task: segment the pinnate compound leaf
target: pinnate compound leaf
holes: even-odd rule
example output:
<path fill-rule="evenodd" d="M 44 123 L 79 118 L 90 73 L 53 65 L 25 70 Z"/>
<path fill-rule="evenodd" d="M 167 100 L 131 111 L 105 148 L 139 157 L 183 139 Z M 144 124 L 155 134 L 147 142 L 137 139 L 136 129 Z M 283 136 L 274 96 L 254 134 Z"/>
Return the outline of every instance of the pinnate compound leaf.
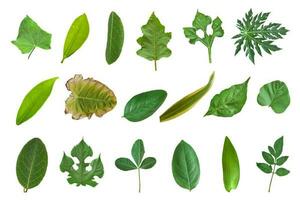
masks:
<path fill-rule="evenodd" d="M 55 82 L 58 78 L 59 77 L 55 77 L 41 82 L 31 89 L 24 98 L 19 108 L 16 119 L 16 124 L 19 125 L 28 120 L 36 114 L 46 101 L 50 95 Z"/>
<path fill-rule="evenodd" d="M 266 84 L 260 88 L 260 91 L 258 95 L 257 100 L 258 104 L 262 106 L 270 106 L 275 113 L 282 113 L 286 110 L 290 103 L 290 99 L 289 92 L 288 88 L 284 82 L 278 80 Z"/>
<path fill-rule="evenodd" d="M 141 139 L 137 139 L 139 140 L 136 140 L 132 147 L 131 152 L 131 154 L 137 166 L 140 167 L 140 165 L 143 159 L 145 151 L 144 149 L 144 145 L 142 140 Z"/>
<path fill-rule="evenodd" d="M 100 117 L 114 108 L 117 102 L 116 98 L 112 90 L 111 90 L 106 86 L 100 82 L 91 78 L 83 79 L 82 75 L 75 75 L 73 79 L 72 77 L 66 84 L 67 89 L 72 92 L 66 101 L 66 105 L 65 112 L 66 114 L 71 113 L 73 119 L 80 119 L 86 117 L 91 118 L 93 114 Z"/>
<path fill-rule="evenodd" d="M 278 168 L 276 171 L 276 175 L 281 176 L 285 176 L 289 174 L 290 172 L 290 171 L 284 168 Z"/>
<path fill-rule="evenodd" d="M 223 117 L 231 117 L 241 111 L 247 99 L 247 89 L 250 78 L 249 77 L 246 81 L 240 84 L 234 85 L 224 90 L 220 93 L 215 95 L 212 100 L 211 100 L 209 109 L 205 115 L 205 116 L 212 115 Z"/>
<path fill-rule="evenodd" d="M 140 168 L 145 169 L 149 169 L 153 167 L 156 163 L 156 159 L 153 157 L 148 157 L 144 159 L 141 164 Z"/>
<path fill-rule="evenodd" d="M 282 154 L 283 148 L 283 136 L 281 137 L 275 141 L 274 146 L 274 147 L 276 154 L 276 158 L 277 158 Z"/>
<path fill-rule="evenodd" d="M 115 163 L 116 167 L 121 170 L 126 171 L 133 170 L 137 169 L 137 167 L 130 159 L 126 158 L 120 158 L 116 160 Z"/>
<path fill-rule="evenodd" d="M 109 15 L 108 28 L 107 40 L 106 51 L 106 60 L 108 64 L 111 64 L 115 62 L 119 57 L 121 53 L 124 41 L 124 30 L 122 22 L 119 16 L 115 12 L 111 12 L 110 17 Z"/>
<path fill-rule="evenodd" d="M 196 187 L 199 181 L 200 175 L 200 166 L 198 158 L 196 153 L 192 147 L 187 143 L 185 141 L 181 141 L 177 146 L 174 152 L 172 162 L 172 170 L 174 179 L 177 184 L 183 188 L 190 190 L 190 191 Z"/>
<path fill-rule="evenodd" d="M 69 29 L 65 40 L 63 52 L 63 57 L 61 63 L 63 63 L 65 59 L 69 57 L 77 51 L 83 44 L 86 40 L 89 34 L 89 23 L 86 14 L 82 14 L 74 20 L 74 21 Z"/>
<path fill-rule="evenodd" d="M 72 158 L 67 156 L 68 155 L 64 154 L 60 165 L 60 170 L 63 172 L 68 172 L 68 178 L 67 180 L 69 184 L 75 184 L 78 186 L 82 185 L 83 186 L 84 186 L 88 185 L 94 187 L 98 184 L 95 180 L 95 176 L 96 177 L 102 178 L 104 174 L 104 170 L 102 162 L 100 158 L 100 156 L 92 161 L 91 163 L 87 163 L 84 161 L 88 158 L 93 156 L 93 152 L 90 146 L 87 145 L 84 140 L 80 140 L 82 141 L 72 149 L 71 154 Z M 77 157 L 78 163 L 76 163 L 76 167 L 74 167 L 75 162 L 73 158 Z M 90 167 L 90 170 L 87 170 L 88 167 Z"/>
<path fill-rule="evenodd" d="M 224 188 L 225 186 L 226 191 L 230 192 L 232 189 L 236 189 L 238 185 L 240 177 L 240 169 L 239 160 L 235 149 L 233 145 L 228 137 L 226 137 L 224 142 L 222 158 L 223 176 Z"/>
<path fill-rule="evenodd" d="M 147 23 L 148 24 L 143 25 L 141 29 L 143 34 L 143 36 L 139 37 L 137 40 L 138 44 L 141 45 L 141 49 L 138 50 L 137 53 L 139 56 L 143 57 L 148 60 L 153 61 L 155 66 L 155 70 L 157 70 L 157 66 L 156 61 L 164 57 L 168 57 L 171 55 L 171 51 L 167 46 L 172 36 L 170 32 L 165 32 L 165 28 L 161 23 L 154 13 L 153 12 Z"/>
<path fill-rule="evenodd" d="M 153 114 L 163 103 L 165 100 L 167 96 L 167 92 L 163 90 L 151 90 L 153 91 L 149 91 L 138 94 L 131 98 L 127 103 L 125 107 L 124 113 L 124 117 L 130 121 L 135 122 L 141 121 L 147 118 Z"/>
<path fill-rule="evenodd" d="M 51 48 L 51 34 L 45 31 L 41 28 L 40 28 L 36 22 L 32 20 L 29 16 L 26 16 L 22 21 L 19 28 L 19 32 L 16 40 L 12 41 L 13 44 L 18 47 L 20 51 L 24 54 L 25 54 L 29 53 L 28 58 L 29 59 L 31 55 L 37 46 L 38 47 L 47 50 Z"/>
<path fill-rule="evenodd" d="M 33 138 L 33 139 L 26 143 L 22 149 L 18 157 L 16 166 L 16 170 L 17 176 L 19 183 L 23 186 L 24 190 L 24 192 L 27 192 L 29 188 L 30 189 L 35 187 L 39 185 L 43 179 L 46 173 L 48 162 L 48 157 L 46 148 L 43 142 L 38 138 Z"/>
<path fill-rule="evenodd" d="M 262 155 L 265 161 L 269 164 L 274 164 L 275 161 L 274 160 L 273 156 L 271 154 L 264 151 L 263 150 Z"/>
<path fill-rule="evenodd" d="M 262 171 L 265 173 L 269 174 L 272 173 L 272 168 L 269 164 L 263 163 L 257 163 L 257 167 Z"/>

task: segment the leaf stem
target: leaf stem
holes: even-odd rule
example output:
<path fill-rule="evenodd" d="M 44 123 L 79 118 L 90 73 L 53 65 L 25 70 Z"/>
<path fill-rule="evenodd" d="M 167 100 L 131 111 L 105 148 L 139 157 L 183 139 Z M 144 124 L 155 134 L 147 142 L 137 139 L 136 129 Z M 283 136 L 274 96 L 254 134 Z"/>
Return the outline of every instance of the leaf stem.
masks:
<path fill-rule="evenodd" d="M 157 71 L 157 60 L 154 60 L 154 63 L 155 71 Z"/>
<path fill-rule="evenodd" d="M 211 47 L 208 47 L 208 51 L 209 63 L 212 63 L 211 51 Z"/>
<path fill-rule="evenodd" d="M 35 47 L 33 47 L 33 48 L 30 52 L 28 56 L 28 58 L 29 60 L 32 54 L 35 49 Z"/>
<path fill-rule="evenodd" d="M 271 187 L 274 175 L 275 174 L 276 164 L 274 164 L 273 167 L 273 169 L 270 182 L 269 185 L 268 192 L 271 192 Z"/>
<path fill-rule="evenodd" d="M 141 190 L 141 179 L 140 172 L 140 168 L 138 168 L 138 178 L 139 186 L 139 190 L 138 190 L 140 194 Z"/>
<path fill-rule="evenodd" d="M 24 188 L 23 191 L 25 193 L 29 192 L 28 191 L 28 188 Z"/>

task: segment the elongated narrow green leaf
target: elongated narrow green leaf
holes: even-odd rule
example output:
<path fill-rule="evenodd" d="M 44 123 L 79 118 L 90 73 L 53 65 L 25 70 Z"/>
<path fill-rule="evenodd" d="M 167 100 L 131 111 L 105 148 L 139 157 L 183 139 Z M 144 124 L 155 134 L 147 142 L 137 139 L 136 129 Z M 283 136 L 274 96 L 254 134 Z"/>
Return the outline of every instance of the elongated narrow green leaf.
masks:
<path fill-rule="evenodd" d="M 136 140 L 132 147 L 131 152 L 133 158 L 137 166 L 140 167 L 140 165 L 143 159 L 145 151 L 144 149 L 144 145 L 142 140 L 141 139 L 137 139 L 139 140 Z"/>
<path fill-rule="evenodd" d="M 239 160 L 236 151 L 229 138 L 227 137 L 226 137 L 224 142 L 222 158 L 223 176 L 224 188 L 225 186 L 226 191 L 230 192 L 232 189 L 236 189 L 238 185 L 240 177 L 240 171 Z"/>
<path fill-rule="evenodd" d="M 167 92 L 163 90 L 151 90 L 153 91 L 149 91 L 141 93 L 137 95 L 136 95 L 129 100 L 125 107 L 124 113 L 124 117 L 130 121 L 135 122 L 141 121 L 147 118 L 153 114 L 163 103 L 165 100 L 167 96 Z"/>
<path fill-rule="evenodd" d="M 63 63 L 65 59 L 69 57 L 77 51 L 83 44 L 86 40 L 89 34 L 89 23 L 86 14 L 83 14 L 81 15 L 75 19 L 70 28 L 66 37 L 64 45 L 63 56 L 61 63 Z"/>
<path fill-rule="evenodd" d="M 212 85 L 213 84 L 214 76 L 215 73 L 213 72 L 210 77 L 208 83 L 204 86 L 200 88 L 192 93 L 191 93 L 175 103 L 160 116 L 160 121 L 162 122 L 170 120 L 175 118 L 183 114 L 191 109 L 204 95 L 208 92 Z"/>
<path fill-rule="evenodd" d="M 200 173 L 200 166 L 198 158 L 196 153 L 192 147 L 187 143 L 185 141 L 181 141 L 177 146 L 174 152 L 172 162 L 172 168 L 173 176 L 177 184 L 182 187 L 191 191 L 193 189 L 196 187 L 199 181 Z"/>
<path fill-rule="evenodd" d="M 46 101 L 50 95 L 54 84 L 58 77 L 55 77 L 41 82 L 31 89 L 24 98 L 20 107 L 17 114 L 16 120 L 16 124 L 19 125 L 28 120 L 38 112 L 38 111 L 43 105 Z"/>
<path fill-rule="evenodd" d="M 20 153 L 17 160 L 16 168 L 16 172 L 19 183 L 23 186 L 24 190 L 24 192 L 27 192 L 29 188 L 30 189 L 35 187 L 39 185 L 43 179 L 46 173 L 48 162 L 48 157 L 46 148 L 42 141 L 38 138 L 34 138 L 25 144 Z"/>
<path fill-rule="evenodd" d="M 121 53 L 124 41 L 124 30 L 122 22 L 120 18 L 115 12 L 111 12 L 110 17 L 109 15 L 108 30 L 107 38 L 106 53 L 106 60 L 108 64 L 111 64 L 115 62 L 119 57 Z"/>

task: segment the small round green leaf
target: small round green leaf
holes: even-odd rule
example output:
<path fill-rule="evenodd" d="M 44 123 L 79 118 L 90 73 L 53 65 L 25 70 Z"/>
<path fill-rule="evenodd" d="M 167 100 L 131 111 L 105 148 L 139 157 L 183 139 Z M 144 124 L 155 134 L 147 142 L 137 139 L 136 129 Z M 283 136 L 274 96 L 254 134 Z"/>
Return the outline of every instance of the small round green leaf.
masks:
<path fill-rule="evenodd" d="M 129 159 L 127 158 L 120 158 L 115 161 L 115 166 L 119 169 L 125 171 L 133 170 L 137 169 L 136 165 Z"/>
<path fill-rule="evenodd" d="M 265 173 L 270 174 L 268 173 L 272 173 L 272 167 L 269 165 L 265 163 L 257 163 L 257 167 L 262 171 Z"/>
<path fill-rule="evenodd" d="M 144 159 L 140 167 L 140 168 L 145 169 L 149 169 L 153 167 L 156 163 L 156 159 L 153 157 L 148 157 Z"/>
<path fill-rule="evenodd" d="M 279 176 L 284 176 L 288 175 L 290 171 L 284 168 L 279 168 L 276 170 L 276 174 Z"/>

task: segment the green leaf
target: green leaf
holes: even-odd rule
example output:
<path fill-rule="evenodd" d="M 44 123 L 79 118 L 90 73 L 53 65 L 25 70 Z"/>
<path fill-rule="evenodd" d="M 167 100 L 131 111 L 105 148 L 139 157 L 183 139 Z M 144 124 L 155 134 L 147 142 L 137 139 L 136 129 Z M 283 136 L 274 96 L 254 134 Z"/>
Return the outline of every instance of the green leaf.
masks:
<path fill-rule="evenodd" d="M 264 151 L 263 150 L 262 155 L 263 157 L 266 162 L 271 165 L 274 164 L 275 161 L 274 160 L 273 156 L 271 154 Z"/>
<path fill-rule="evenodd" d="M 162 122 L 170 120 L 175 118 L 183 114 L 188 111 L 205 95 L 210 89 L 213 83 L 214 77 L 214 72 L 213 72 L 210 77 L 208 83 L 204 86 L 193 92 L 184 97 L 180 100 L 178 101 L 165 111 L 160 117 L 160 122 Z"/>
<path fill-rule="evenodd" d="M 83 79 L 82 75 L 77 74 L 66 83 L 67 89 L 72 92 L 66 101 L 66 105 L 65 112 L 66 114 L 71 113 L 73 119 L 80 119 L 86 117 L 91 118 L 94 113 L 98 117 L 100 117 L 114 108 L 117 102 L 116 98 L 112 90 L 111 90 L 106 86 L 100 82 L 91 78 Z"/>
<path fill-rule="evenodd" d="M 276 171 L 276 175 L 281 176 L 285 176 L 289 174 L 290 172 L 290 171 L 284 168 L 278 168 Z"/>
<path fill-rule="evenodd" d="M 257 167 L 262 171 L 265 173 L 269 174 L 272 173 L 272 167 L 269 165 L 265 163 L 256 163 Z"/>
<path fill-rule="evenodd" d="M 282 113 L 286 110 L 290 103 L 290 100 L 289 91 L 285 83 L 277 80 L 264 85 L 260 89 L 257 99 L 258 104 L 262 106 L 270 106 L 275 113 Z"/>
<path fill-rule="evenodd" d="M 239 160 L 236 151 L 229 138 L 227 137 L 226 137 L 224 142 L 222 158 L 223 176 L 224 188 L 225 186 L 226 191 L 230 192 L 232 189 L 236 189 L 238 185 L 240 177 L 240 171 Z"/>
<path fill-rule="evenodd" d="M 141 164 L 140 168 L 145 169 L 149 169 L 153 167 L 156 163 L 156 159 L 153 157 L 148 157 L 144 159 Z"/>
<path fill-rule="evenodd" d="M 126 171 L 133 170 L 137 169 L 137 167 L 130 159 L 126 158 L 120 158 L 116 160 L 115 163 L 116 167 L 121 170 Z"/>
<path fill-rule="evenodd" d="M 89 34 L 89 23 L 86 14 L 83 14 L 81 15 L 75 19 L 68 31 L 65 41 L 64 45 L 63 56 L 61 63 L 63 63 L 65 59 L 69 57 L 77 51 L 83 44 L 86 40 Z"/>
<path fill-rule="evenodd" d="M 104 171 L 102 163 L 100 156 L 92 161 L 91 163 L 87 163 L 84 161 L 88 158 L 93 156 L 93 152 L 90 146 L 87 145 L 84 140 L 80 140 L 82 141 L 72 149 L 71 154 L 72 158 L 77 158 L 78 162 L 77 164 L 76 162 L 76 167 L 74 167 L 75 161 L 70 157 L 68 157 L 65 153 L 64 155 L 61 162 L 60 166 L 60 170 L 63 172 L 68 172 L 68 178 L 67 180 L 69 184 L 75 184 L 78 186 L 82 185 L 83 186 L 89 185 L 90 186 L 94 187 L 98 184 L 95 180 L 95 176 L 96 177 L 102 178 L 104 174 Z M 89 170 L 87 169 L 90 168 Z"/>
<path fill-rule="evenodd" d="M 19 32 L 16 40 L 12 41 L 13 44 L 17 46 L 22 53 L 25 54 L 29 53 L 28 58 L 29 59 L 36 47 L 38 47 L 47 50 L 51 48 L 51 34 L 47 32 L 40 28 L 36 22 L 32 20 L 29 16 L 26 16 L 22 21 L 19 28 Z"/>
<path fill-rule="evenodd" d="M 273 147 L 269 146 L 268 147 L 269 153 L 275 157 L 276 157 L 276 153 Z"/>
<path fill-rule="evenodd" d="M 143 142 L 141 139 L 137 139 L 139 140 L 136 140 L 132 147 L 131 152 L 132 157 L 133 157 L 135 162 L 138 167 L 140 167 L 141 161 L 142 163 L 143 157 L 145 152 Z"/>
<path fill-rule="evenodd" d="M 276 154 L 276 158 L 277 158 L 282 154 L 283 146 L 283 136 L 281 137 L 275 141 L 274 146 L 274 147 Z"/>
<path fill-rule="evenodd" d="M 192 23 L 193 27 L 187 27 L 183 28 L 185 37 L 188 38 L 190 43 L 194 44 L 198 41 L 200 42 L 207 47 L 208 51 L 209 63 L 213 62 L 212 61 L 211 55 L 212 45 L 214 41 L 215 37 L 223 37 L 224 33 L 224 31 L 222 28 L 222 22 L 220 18 L 218 17 L 216 18 L 212 21 L 211 17 L 208 16 L 197 11 L 194 19 Z M 207 28 L 210 24 L 213 31 L 211 34 L 208 33 Z M 198 30 L 201 30 L 203 33 L 203 37 L 198 36 L 197 33 Z"/>
<path fill-rule="evenodd" d="M 149 117 L 154 113 L 155 113 L 158 108 L 162 105 L 165 100 L 167 96 L 167 92 L 163 90 L 151 90 L 153 91 L 149 91 L 138 94 L 131 98 L 127 103 L 125 107 L 124 113 L 124 117 L 130 121 L 135 122 L 141 121 Z"/>
<path fill-rule="evenodd" d="M 16 172 L 19 183 L 24 187 L 24 192 L 27 192 L 29 188 L 30 189 L 35 187 L 39 185 L 43 179 L 46 173 L 48 162 L 48 157 L 46 148 L 42 141 L 38 138 L 33 138 L 33 139 L 26 143 L 24 147 L 22 149 L 18 157 L 16 167 Z"/>
<path fill-rule="evenodd" d="M 210 106 L 208 111 L 205 115 L 205 116 L 212 115 L 224 117 L 231 117 L 241 111 L 247 99 L 247 91 L 248 83 L 250 78 L 249 78 L 243 83 L 239 84 L 231 86 L 231 87 L 224 90 L 220 93 L 214 96 L 210 103 Z"/>
<path fill-rule="evenodd" d="M 284 164 L 287 160 L 289 157 L 287 156 L 283 156 L 279 158 L 278 158 L 276 162 L 277 165 L 280 166 Z"/>
<path fill-rule="evenodd" d="M 282 49 L 274 44 L 275 40 L 284 38 L 282 37 L 289 31 L 284 27 L 280 25 L 282 24 L 276 23 L 271 23 L 267 24 L 266 21 L 270 13 L 261 13 L 254 15 L 251 9 L 245 14 L 245 17 L 241 20 L 237 20 L 237 28 L 239 29 L 239 33 L 232 38 L 236 40 L 235 42 L 236 48 L 235 55 L 237 55 L 242 48 L 244 51 L 246 56 L 250 59 L 253 64 L 255 63 L 255 50 L 262 57 L 262 50 L 269 54 L 272 54 L 272 52 Z"/>
<path fill-rule="evenodd" d="M 168 57 L 171 55 L 171 51 L 167 46 L 171 38 L 171 33 L 169 32 L 165 32 L 165 28 L 160 22 L 153 12 L 148 21 L 147 24 L 143 25 L 141 29 L 142 30 L 143 36 L 138 38 L 137 41 L 140 46 L 141 44 L 141 49 L 138 50 L 137 53 L 139 56 L 143 57 L 148 60 L 153 61 L 154 61 L 155 70 L 157 70 L 157 61 L 160 59 L 164 57 Z"/>
<path fill-rule="evenodd" d="M 110 17 L 109 15 L 108 28 L 107 40 L 106 51 L 106 60 L 108 64 L 111 64 L 115 62 L 119 57 L 121 53 L 124 41 L 124 30 L 122 22 L 120 18 L 115 12 L 111 12 Z"/>
<path fill-rule="evenodd" d="M 16 124 L 19 125 L 28 120 L 36 114 L 46 101 L 50 95 L 54 84 L 58 77 L 55 77 L 41 82 L 34 87 L 27 93 L 22 102 L 19 108 L 16 119 Z"/>
<path fill-rule="evenodd" d="M 200 166 L 198 158 L 196 153 L 192 147 L 189 144 L 182 140 L 177 146 L 174 152 L 172 162 L 172 168 L 173 176 L 177 184 L 183 188 L 190 190 L 190 191 L 196 187 L 199 181 L 200 173 Z"/>

